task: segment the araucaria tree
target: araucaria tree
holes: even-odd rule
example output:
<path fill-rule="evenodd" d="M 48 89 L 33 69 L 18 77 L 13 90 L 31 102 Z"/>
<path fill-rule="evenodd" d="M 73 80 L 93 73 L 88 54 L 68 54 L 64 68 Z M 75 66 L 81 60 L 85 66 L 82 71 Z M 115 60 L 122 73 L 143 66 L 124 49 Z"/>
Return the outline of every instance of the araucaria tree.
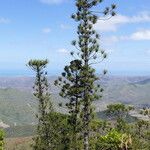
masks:
<path fill-rule="evenodd" d="M 81 131 L 81 127 L 80 110 L 80 102 L 82 95 L 83 88 L 82 87 L 80 84 L 80 73 L 82 66 L 82 65 L 81 61 L 76 59 L 70 62 L 70 65 L 66 66 L 65 66 L 63 74 L 62 72 L 62 77 L 59 77 L 58 80 L 55 81 L 55 85 L 58 86 L 62 87 L 61 88 L 60 97 L 61 95 L 64 99 L 65 98 L 69 99 L 69 101 L 66 105 L 69 111 L 69 113 L 67 121 L 70 128 L 69 133 L 70 140 L 69 149 L 79 150 L 82 146 L 79 144 L 81 143 L 79 139 L 80 139 L 80 135 L 79 132 Z"/>
<path fill-rule="evenodd" d="M 81 126 L 80 133 L 83 137 L 83 149 L 88 150 L 89 148 L 90 128 L 90 124 L 93 118 L 94 108 L 93 110 L 92 103 L 93 101 L 99 99 L 103 90 L 100 85 L 96 85 L 96 81 L 100 79 L 96 75 L 93 65 L 98 63 L 105 59 L 107 55 L 104 51 L 100 49 L 99 42 L 99 34 L 94 30 L 94 26 L 97 22 L 98 18 L 97 13 L 102 13 L 103 17 L 108 16 L 108 18 L 115 15 L 114 9 L 117 7 L 113 5 L 109 8 L 108 6 L 103 12 L 95 11 L 91 10 L 99 5 L 103 0 L 76 0 L 77 12 L 71 16 L 78 24 L 77 32 L 78 36 L 77 40 L 72 41 L 72 45 L 76 47 L 77 53 L 70 52 L 74 59 L 69 66 L 65 67 L 65 72 L 62 74 L 64 78 L 58 78 L 60 79 L 54 83 L 62 86 L 62 89 L 60 95 L 66 97 L 70 100 L 66 107 L 68 107 L 71 120 L 73 126 L 77 126 L 76 122 L 81 121 Z M 104 69 L 104 75 L 106 72 Z M 74 127 L 74 132 L 76 130 Z"/>
<path fill-rule="evenodd" d="M 50 97 L 50 94 L 48 90 L 48 85 L 47 76 L 46 78 L 47 72 L 43 70 L 45 69 L 48 62 L 47 60 L 30 60 L 28 64 L 28 65 L 36 74 L 34 89 L 34 95 L 37 99 L 39 103 L 37 118 L 38 118 L 37 136 L 34 138 L 35 144 L 33 145 L 33 149 L 38 150 L 48 150 L 53 149 L 53 136 L 51 128 L 51 122 L 49 119 L 51 113 L 53 113 L 53 109 Z"/>
<path fill-rule="evenodd" d="M 82 65 L 80 72 L 80 84 L 83 88 L 81 100 L 83 109 L 81 113 L 82 115 L 83 128 L 84 150 L 88 150 L 89 148 L 90 127 L 90 124 L 93 118 L 93 113 L 94 111 L 92 106 L 92 102 L 95 100 L 99 99 L 102 95 L 100 94 L 103 90 L 100 86 L 95 84 L 98 79 L 99 81 L 99 79 L 96 75 L 95 70 L 92 65 L 100 62 L 104 59 L 106 58 L 106 53 L 102 50 L 100 49 L 99 42 L 99 36 L 94 29 L 94 25 L 96 24 L 98 19 L 97 12 L 98 11 L 93 11 L 92 9 L 97 6 L 103 1 L 101 0 L 76 0 L 77 11 L 76 14 L 73 14 L 72 17 L 76 22 L 79 22 L 77 32 L 78 35 L 78 39 L 72 42 L 73 44 L 79 51 L 78 55 L 79 57 L 78 59 L 81 61 Z M 107 8 L 101 13 L 105 16 L 107 15 L 114 16 L 115 14 L 114 9 L 117 7 L 114 5 L 112 5 L 111 8 Z M 104 70 L 104 74 L 106 73 Z"/>

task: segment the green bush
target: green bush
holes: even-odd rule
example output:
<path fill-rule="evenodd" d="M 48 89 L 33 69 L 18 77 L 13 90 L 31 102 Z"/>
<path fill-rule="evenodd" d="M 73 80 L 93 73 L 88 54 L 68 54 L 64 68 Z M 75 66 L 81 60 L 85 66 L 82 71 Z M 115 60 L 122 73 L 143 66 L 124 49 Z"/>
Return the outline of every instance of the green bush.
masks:
<path fill-rule="evenodd" d="M 4 133 L 1 129 L 0 132 L 0 150 L 4 150 Z"/>
<path fill-rule="evenodd" d="M 107 134 L 105 136 L 101 136 L 98 140 L 98 142 L 96 144 L 96 150 L 122 150 L 127 149 L 129 150 L 131 148 L 132 142 L 131 136 L 126 134 L 123 134 L 113 129 L 114 130 L 112 130 Z"/>

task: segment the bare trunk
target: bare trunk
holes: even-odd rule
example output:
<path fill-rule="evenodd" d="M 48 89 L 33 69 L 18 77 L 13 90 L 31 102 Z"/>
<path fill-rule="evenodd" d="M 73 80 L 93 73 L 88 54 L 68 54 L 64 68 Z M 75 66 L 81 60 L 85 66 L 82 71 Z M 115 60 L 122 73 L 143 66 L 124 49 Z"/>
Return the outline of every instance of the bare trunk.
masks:
<path fill-rule="evenodd" d="M 89 150 L 89 145 L 88 136 L 88 132 L 85 132 L 84 135 L 84 150 Z"/>

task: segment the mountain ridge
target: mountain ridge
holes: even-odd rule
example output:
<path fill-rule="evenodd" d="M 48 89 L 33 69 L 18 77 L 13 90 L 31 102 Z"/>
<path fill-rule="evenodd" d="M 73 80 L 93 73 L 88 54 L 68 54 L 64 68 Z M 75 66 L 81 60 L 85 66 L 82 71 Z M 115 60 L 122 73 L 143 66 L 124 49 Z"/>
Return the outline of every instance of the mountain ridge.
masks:
<path fill-rule="evenodd" d="M 10 126 L 27 125 L 32 125 L 36 124 L 36 120 L 35 116 L 37 108 L 37 102 L 35 98 L 32 94 L 32 87 L 34 83 L 34 78 L 32 77 L 0 77 L 0 103 L 1 101 L 0 110 L 0 121 L 1 121 L 5 124 Z M 102 86 L 104 89 L 103 98 L 100 100 L 93 102 L 96 107 L 96 112 L 105 110 L 108 104 L 121 102 L 122 103 L 133 105 L 138 108 L 141 108 L 146 106 L 150 106 L 150 91 L 149 93 L 150 86 L 149 81 L 150 77 L 121 77 L 107 76 L 100 81 L 98 81 Z M 50 91 L 52 95 L 52 98 L 54 106 L 56 110 L 61 112 L 66 113 L 66 109 L 65 104 L 67 100 L 60 97 L 59 94 L 59 88 L 55 87 L 53 83 L 56 78 L 58 77 L 54 76 L 52 77 L 48 77 L 50 85 Z M 58 103 L 60 103 L 60 102 L 64 103 L 62 108 L 58 107 Z"/>

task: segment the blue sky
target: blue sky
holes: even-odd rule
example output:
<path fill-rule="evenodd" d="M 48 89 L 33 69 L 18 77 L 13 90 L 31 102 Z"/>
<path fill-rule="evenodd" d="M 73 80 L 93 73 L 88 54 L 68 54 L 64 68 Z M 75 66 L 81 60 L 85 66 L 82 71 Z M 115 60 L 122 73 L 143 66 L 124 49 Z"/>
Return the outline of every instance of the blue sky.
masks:
<path fill-rule="evenodd" d="M 69 43 L 77 37 L 75 33 L 76 23 L 69 17 L 75 11 L 74 0 L 1 0 L 0 5 L 0 75 L 14 74 L 15 75 L 23 75 L 27 74 L 29 69 L 24 65 L 31 59 L 37 58 L 42 59 L 49 58 L 49 64 L 48 68 L 50 76 L 60 73 L 63 69 L 64 65 L 68 63 L 70 59 L 69 52 L 75 49 Z M 102 64 L 96 66 L 98 73 L 104 68 L 108 69 L 110 74 L 133 75 L 150 75 L 150 0 L 127 0 L 129 1 L 121 0 L 105 0 L 98 9 L 103 10 L 104 6 L 108 6 L 112 3 L 117 3 L 117 16 L 105 22 L 99 20 L 95 27 L 101 35 L 101 39 L 100 43 L 101 47 L 107 51 L 108 55 L 108 59 Z"/>

